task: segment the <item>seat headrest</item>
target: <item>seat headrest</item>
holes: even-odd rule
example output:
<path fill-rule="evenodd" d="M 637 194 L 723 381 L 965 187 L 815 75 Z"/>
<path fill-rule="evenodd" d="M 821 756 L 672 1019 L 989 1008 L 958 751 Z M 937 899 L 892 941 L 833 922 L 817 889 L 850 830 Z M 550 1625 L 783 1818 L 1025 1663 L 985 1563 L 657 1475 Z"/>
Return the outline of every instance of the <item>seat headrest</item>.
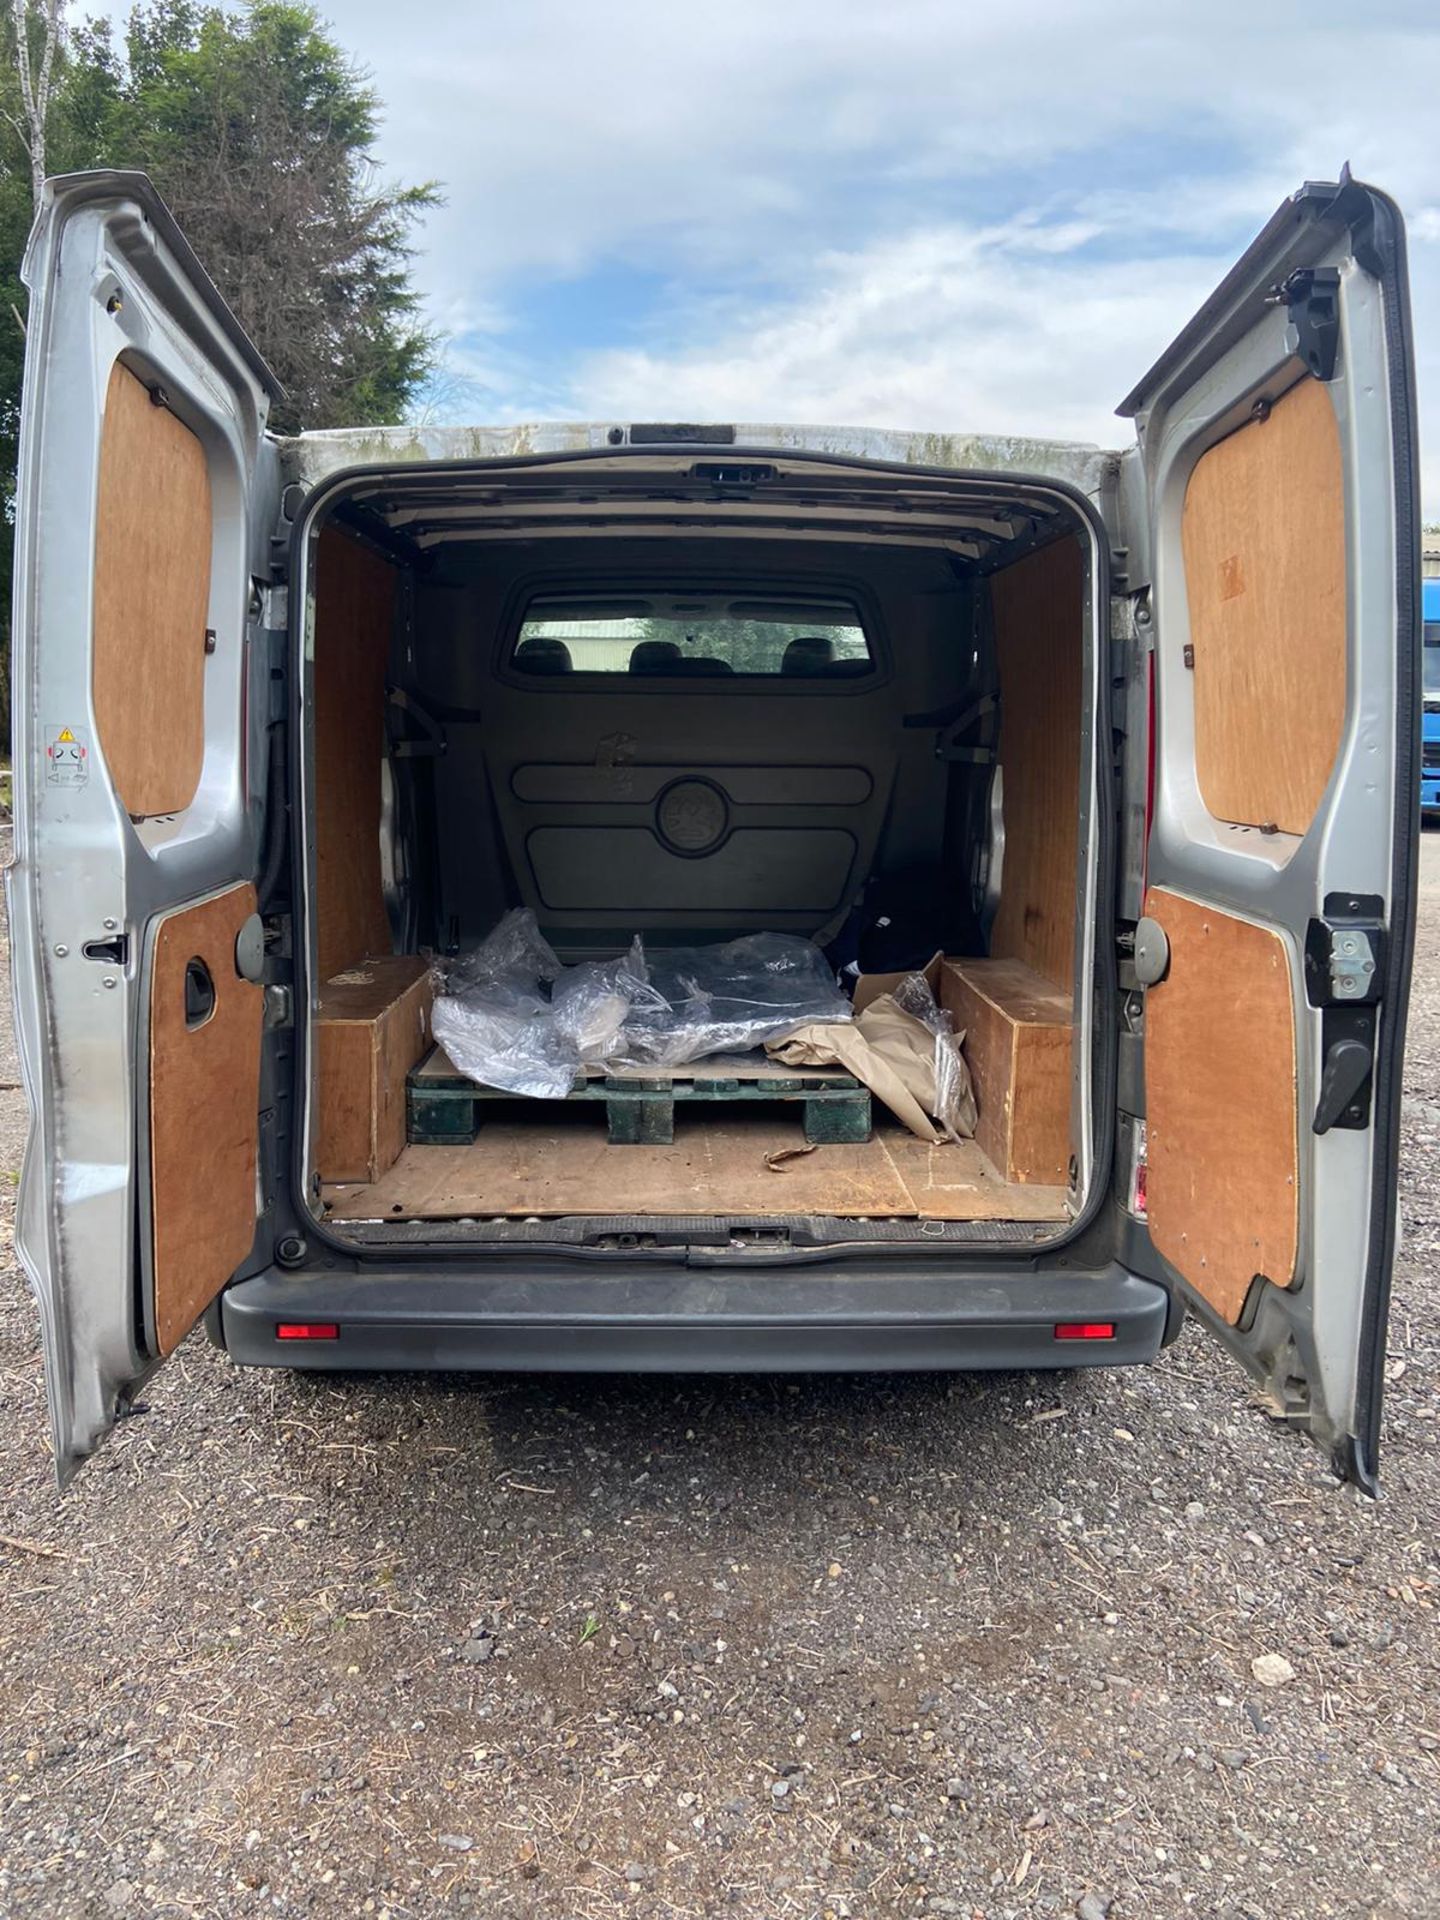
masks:
<path fill-rule="evenodd" d="M 542 636 L 531 636 L 521 641 L 514 654 L 514 664 L 519 670 L 532 674 L 564 674 L 573 671 L 573 660 L 568 646 L 557 638 Z"/>
<path fill-rule="evenodd" d="M 675 641 L 650 639 L 638 642 L 630 653 L 628 671 L 633 674 L 670 671 L 673 663 L 682 659 L 680 646 Z"/>
<path fill-rule="evenodd" d="M 781 675 L 816 675 L 824 672 L 833 659 L 833 644 L 829 636 L 798 636 L 788 644 L 782 657 Z"/>

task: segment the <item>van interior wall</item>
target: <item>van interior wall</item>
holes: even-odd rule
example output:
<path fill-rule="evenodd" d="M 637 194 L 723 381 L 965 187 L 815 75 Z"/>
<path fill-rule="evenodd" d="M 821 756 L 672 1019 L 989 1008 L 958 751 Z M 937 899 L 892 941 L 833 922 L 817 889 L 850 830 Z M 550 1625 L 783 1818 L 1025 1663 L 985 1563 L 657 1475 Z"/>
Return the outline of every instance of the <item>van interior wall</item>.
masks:
<path fill-rule="evenodd" d="M 385 746 L 385 691 L 395 622 L 398 570 L 384 555 L 332 523 L 321 529 L 315 560 L 313 715 L 314 734 L 316 969 L 321 982 L 366 957 L 391 951 L 391 932 L 383 895 L 381 867 L 382 764 Z"/>
<path fill-rule="evenodd" d="M 618 952 L 636 931 L 658 946 L 721 939 L 765 927 L 829 939 L 868 875 L 938 867 L 967 889 L 988 772 L 937 752 L 936 719 L 998 690 L 1006 840 L 1003 886 L 986 956 L 965 963 L 970 1055 L 987 1127 L 988 1178 L 932 1197 L 938 1217 L 1061 1218 L 1069 1136 L 1085 565 L 1079 541 L 1067 537 L 982 577 L 930 549 L 671 535 L 663 541 L 666 580 L 743 578 L 746 592 L 851 590 L 876 628 L 888 670 L 875 680 L 821 687 L 782 681 L 601 687 L 509 671 L 500 644 L 528 590 L 627 584 L 656 571 L 655 537 L 446 545 L 409 570 L 334 525 L 320 535 L 316 560 L 314 699 L 317 979 L 334 980 L 328 1044 L 322 983 L 319 1132 L 350 1143 L 320 1174 L 349 1183 L 343 1207 L 366 1218 L 365 1183 L 385 1179 L 398 1144 L 396 1082 L 429 1043 L 413 954 L 392 977 L 370 965 L 395 945 L 381 877 L 382 783 L 387 679 L 445 750 L 390 761 L 408 845 L 399 862 L 410 877 L 406 945 L 443 951 L 475 944 L 510 906 L 530 905 L 565 959 Z M 460 1148 L 406 1148 L 392 1181 L 417 1154 L 442 1214 L 615 1210 L 614 1160 L 651 1149 L 600 1151 L 589 1176 L 594 1205 L 580 1206 L 585 1171 L 567 1150 L 564 1179 L 544 1188 L 543 1115 L 531 1115 L 505 1148 L 503 1126 L 487 1125 L 491 1159 L 450 1167 Z M 653 849 L 657 798 L 675 779 L 706 780 L 724 795 L 726 839 L 750 834 L 742 859 Z M 711 1194 L 715 1208 L 903 1214 L 871 1185 L 808 1176 L 780 1189 L 774 1176 Z M 724 1170 L 718 1119 L 692 1207 Z M 684 1191 L 683 1168 L 653 1177 L 655 1195 Z M 385 1212 L 415 1200 L 415 1179 Z"/>
<path fill-rule="evenodd" d="M 1084 592 L 1084 558 L 1078 540 L 1066 537 L 993 574 L 990 583 L 1001 719 L 999 749 L 1004 776 L 1005 847 L 1002 890 L 991 935 L 991 956 L 1019 960 L 1068 995 L 1073 992 L 1080 787 Z"/>
<path fill-rule="evenodd" d="M 310 1115 L 314 1161 L 323 1178 L 370 1180 L 385 1172 L 401 1153 L 405 1138 L 405 1077 L 428 1048 L 430 991 L 427 964 L 417 955 L 396 955 L 383 887 L 381 844 L 386 692 L 403 575 L 383 553 L 331 523 L 318 536 L 315 560 L 312 709 L 314 775 L 316 1098 Z"/>
<path fill-rule="evenodd" d="M 1000 710 L 998 750 L 1003 782 L 1004 849 L 1000 893 L 986 958 L 963 966 L 956 973 L 957 1016 L 966 1028 L 966 1050 L 978 1097 L 977 1141 L 991 1162 L 1011 1181 L 1059 1184 L 1067 1180 L 1072 1153 L 1075 980 L 1086 562 L 1078 538 L 1065 536 L 990 575 L 990 613 Z"/>
<path fill-rule="evenodd" d="M 616 952 L 637 932 L 663 945 L 707 941 L 765 929 L 828 938 L 867 874 L 939 865 L 945 859 L 951 768 L 936 756 L 934 732 L 906 719 L 961 705 L 973 683 L 976 588 L 939 553 L 803 541 L 673 538 L 453 548 L 416 584 L 415 699 L 443 718 L 448 748 L 432 772 L 439 897 L 428 915 L 438 945 L 470 945 L 511 905 L 530 905 L 565 958 Z M 785 679 L 709 681 L 519 675 L 496 663 L 495 637 L 512 630 L 526 588 L 542 583 L 547 592 L 629 588 L 662 569 L 666 581 L 698 584 L 733 575 L 748 595 L 854 593 L 890 667 L 873 682 Z M 714 844 L 680 849 L 656 832 L 657 802 L 678 776 L 702 780 L 718 798 Z"/>

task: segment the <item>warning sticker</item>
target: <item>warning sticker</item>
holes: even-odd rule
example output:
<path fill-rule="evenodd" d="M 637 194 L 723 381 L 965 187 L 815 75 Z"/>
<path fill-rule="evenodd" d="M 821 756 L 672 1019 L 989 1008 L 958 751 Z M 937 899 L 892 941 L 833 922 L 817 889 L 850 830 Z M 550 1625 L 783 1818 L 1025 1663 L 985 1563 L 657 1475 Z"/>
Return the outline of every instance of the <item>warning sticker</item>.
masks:
<path fill-rule="evenodd" d="M 69 727 L 47 729 L 46 741 L 47 783 L 54 786 L 76 788 L 86 786 L 89 776 L 89 750 L 82 737 Z"/>

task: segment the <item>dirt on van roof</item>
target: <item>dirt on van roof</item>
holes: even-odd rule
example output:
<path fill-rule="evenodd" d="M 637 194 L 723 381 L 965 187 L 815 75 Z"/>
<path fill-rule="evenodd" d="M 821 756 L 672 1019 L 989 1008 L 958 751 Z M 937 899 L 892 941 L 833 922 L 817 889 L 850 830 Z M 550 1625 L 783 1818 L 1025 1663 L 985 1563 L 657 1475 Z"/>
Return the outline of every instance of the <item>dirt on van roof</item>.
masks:
<path fill-rule="evenodd" d="M 241 1370 L 193 1336 L 63 1498 L 52 1485 L 34 1308 L 11 1264 L 0 1294 L 0 1916 L 75 1916 L 640 1916 L 1106 1916 L 1115 1919 L 1434 1916 L 1440 1883 L 1440 1671 L 1436 1516 L 1440 1509 L 1440 838 L 1430 837 L 1407 1088 L 1404 1243 L 1394 1300 L 1381 1501 L 1338 1487 L 1318 1454 L 1258 1410 L 1239 1374 L 1193 1329 L 1145 1372 L 793 1379 L 330 1377 Z M 9 1033 L 0 1038 L 0 1137 L 6 1261 L 25 1115 Z"/>

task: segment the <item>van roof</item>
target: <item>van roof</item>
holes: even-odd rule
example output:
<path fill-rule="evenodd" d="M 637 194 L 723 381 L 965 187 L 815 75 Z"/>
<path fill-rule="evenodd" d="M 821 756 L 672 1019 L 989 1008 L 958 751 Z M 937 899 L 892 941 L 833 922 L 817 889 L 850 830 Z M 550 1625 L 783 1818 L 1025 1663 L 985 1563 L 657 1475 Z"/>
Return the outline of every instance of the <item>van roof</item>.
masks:
<path fill-rule="evenodd" d="M 522 423 L 492 426 L 416 425 L 315 430 L 280 441 L 292 477 L 312 484 L 346 468 L 475 461 L 640 449 L 662 456 L 761 456 L 793 452 L 956 471 L 1015 473 L 1064 481 L 1086 492 L 1096 492 L 1114 453 L 1089 444 L 1015 436 L 776 423 L 698 425 L 601 421 Z"/>

